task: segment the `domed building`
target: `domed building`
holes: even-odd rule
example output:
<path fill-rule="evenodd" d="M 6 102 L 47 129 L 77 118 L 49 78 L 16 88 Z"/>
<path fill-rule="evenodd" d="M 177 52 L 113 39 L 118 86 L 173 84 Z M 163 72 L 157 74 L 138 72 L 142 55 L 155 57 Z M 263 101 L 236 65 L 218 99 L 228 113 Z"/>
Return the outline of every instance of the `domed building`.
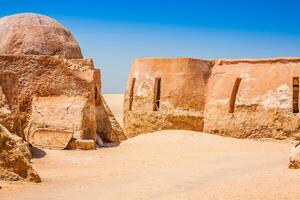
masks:
<path fill-rule="evenodd" d="M 107 142 L 119 141 L 126 137 L 119 127 L 116 131 L 109 120 L 114 120 L 101 95 L 101 89 L 100 70 L 94 67 L 92 59 L 83 59 L 79 44 L 68 30 L 55 20 L 43 15 L 33 14 L 17 14 L 0 18 L 0 122 L 11 132 L 23 137 L 34 146 L 62 149 L 67 148 L 74 148 L 91 149 L 95 148 L 96 140 L 103 140 Z"/>
<path fill-rule="evenodd" d="M 28 55 L 57 55 L 65 58 L 72 59 L 83 59 L 82 55 L 81 50 L 78 43 L 69 31 L 59 23 L 57 21 L 46 16 L 36 14 L 27 13 L 23 14 L 18 14 L 5 17 L 0 19 L 0 54 Z"/>

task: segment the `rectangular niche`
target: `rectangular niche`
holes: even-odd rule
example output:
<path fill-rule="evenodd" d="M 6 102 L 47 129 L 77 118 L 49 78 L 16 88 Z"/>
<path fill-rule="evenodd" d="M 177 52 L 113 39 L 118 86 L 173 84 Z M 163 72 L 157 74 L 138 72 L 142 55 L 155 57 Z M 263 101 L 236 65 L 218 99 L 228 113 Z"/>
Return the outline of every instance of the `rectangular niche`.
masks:
<path fill-rule="evenodd" d="M 237 95 L 239 88 L 241 80 L 241 78 L 236 78 L 233 88 L 230 99 L 229 112 L 230 113 L 234 113 L 235 108 L 235 104 Z"/>
<path fill-rule="evenodd" d="M 293 113 L 299 113 L 299 77 L 293 77 Z"/>
<path fill-rule="evenodd" d="M 153 111 L 158 111 L 160 109 L 160 105 L 161 91 L 161 78 L 155 78 L 154 89 L 153 107 Z"/>
<path fill-rule="evenodd" d="M 99 91 L 98 90 L 96 84 L 94 87 L 94 94 L 95 102 L 95 106 L 97 106 L 101 105 L 101 96 Z"/>
<path fill-rule="evenodd" d="M 135 81 L 136 83 L 136 78 L 132 78 L 130 89 L 129 96 L 129 111 L 133 110 L 132 109 L 132 106 L 134 93 Z"/>

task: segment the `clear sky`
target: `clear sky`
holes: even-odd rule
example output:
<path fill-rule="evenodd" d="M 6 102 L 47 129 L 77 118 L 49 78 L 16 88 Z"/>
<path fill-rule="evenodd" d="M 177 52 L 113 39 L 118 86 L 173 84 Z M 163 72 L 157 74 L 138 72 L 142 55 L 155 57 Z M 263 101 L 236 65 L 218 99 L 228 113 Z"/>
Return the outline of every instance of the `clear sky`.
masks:
<path fill-rule="evenodd" d="M 68 0 L 0 0 L 0 17 L 21 12 L 32 12 L 47 15 L 58 20 L 71 31 L 80 44 L 85 57 L 93 57 L 95 65 L 102 70 L 103 93 L 120 93 L 124 91 L 131 64 L 134 58 L 143 57 L 195 57 L 207 59 L 221 58 L 266 57 L 300 57 L 300 0 L 218 0 L 208 0 L 204 1 L 198 0 L 153 0 L 149 1 L 137 0 L 118 1 L 112 0 Z"/>

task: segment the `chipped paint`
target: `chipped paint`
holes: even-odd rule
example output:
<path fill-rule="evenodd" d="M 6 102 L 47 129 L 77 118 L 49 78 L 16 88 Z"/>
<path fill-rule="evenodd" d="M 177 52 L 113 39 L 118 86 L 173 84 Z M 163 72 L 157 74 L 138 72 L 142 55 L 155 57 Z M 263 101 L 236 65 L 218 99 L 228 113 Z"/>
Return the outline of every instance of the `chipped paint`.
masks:
<path fill-rule="evenodd" d="M 292 107 L 292 103 L 291 98 L 292 100 L 292 94 L 288 85 L 284 84 L 277 88 L 275 92 L 272 91 L 274 90 L 269 90 L 266 94 L 261 97 L 261 101 L 260 104 L 265 108 L 271 108 L 288 109 Z"/>
<path fill-rule="evenodd" d="M 144 81 L 138 85 L 137 93 L 136 95 L 140 97 L 146 97 L 150 95 L 151 95 L 152 88 L 150 84 L 148 82 Z"/>

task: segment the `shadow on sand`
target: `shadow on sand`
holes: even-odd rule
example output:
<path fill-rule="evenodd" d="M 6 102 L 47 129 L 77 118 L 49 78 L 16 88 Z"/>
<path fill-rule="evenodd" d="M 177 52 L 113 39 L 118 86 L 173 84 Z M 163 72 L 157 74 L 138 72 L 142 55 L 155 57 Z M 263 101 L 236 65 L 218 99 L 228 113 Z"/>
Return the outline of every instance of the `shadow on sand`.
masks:
<path fill-rule="evenodd" d="M 36 159 L 40 158 L 43 158 L 46 154 L 46 152 L 41 149 L 40 149 L 36 147 L 31 146 L 30 151 L 31 149 L 31 153 L 33 158 L 38 158 Z"/>
<path fill-rule="evenodd" d="M 116 147 L 120 145 L 120 142 L 105 142 L 104 141 L 103 146 L 100 147 L 108 148 L 112 147 Z"/>

